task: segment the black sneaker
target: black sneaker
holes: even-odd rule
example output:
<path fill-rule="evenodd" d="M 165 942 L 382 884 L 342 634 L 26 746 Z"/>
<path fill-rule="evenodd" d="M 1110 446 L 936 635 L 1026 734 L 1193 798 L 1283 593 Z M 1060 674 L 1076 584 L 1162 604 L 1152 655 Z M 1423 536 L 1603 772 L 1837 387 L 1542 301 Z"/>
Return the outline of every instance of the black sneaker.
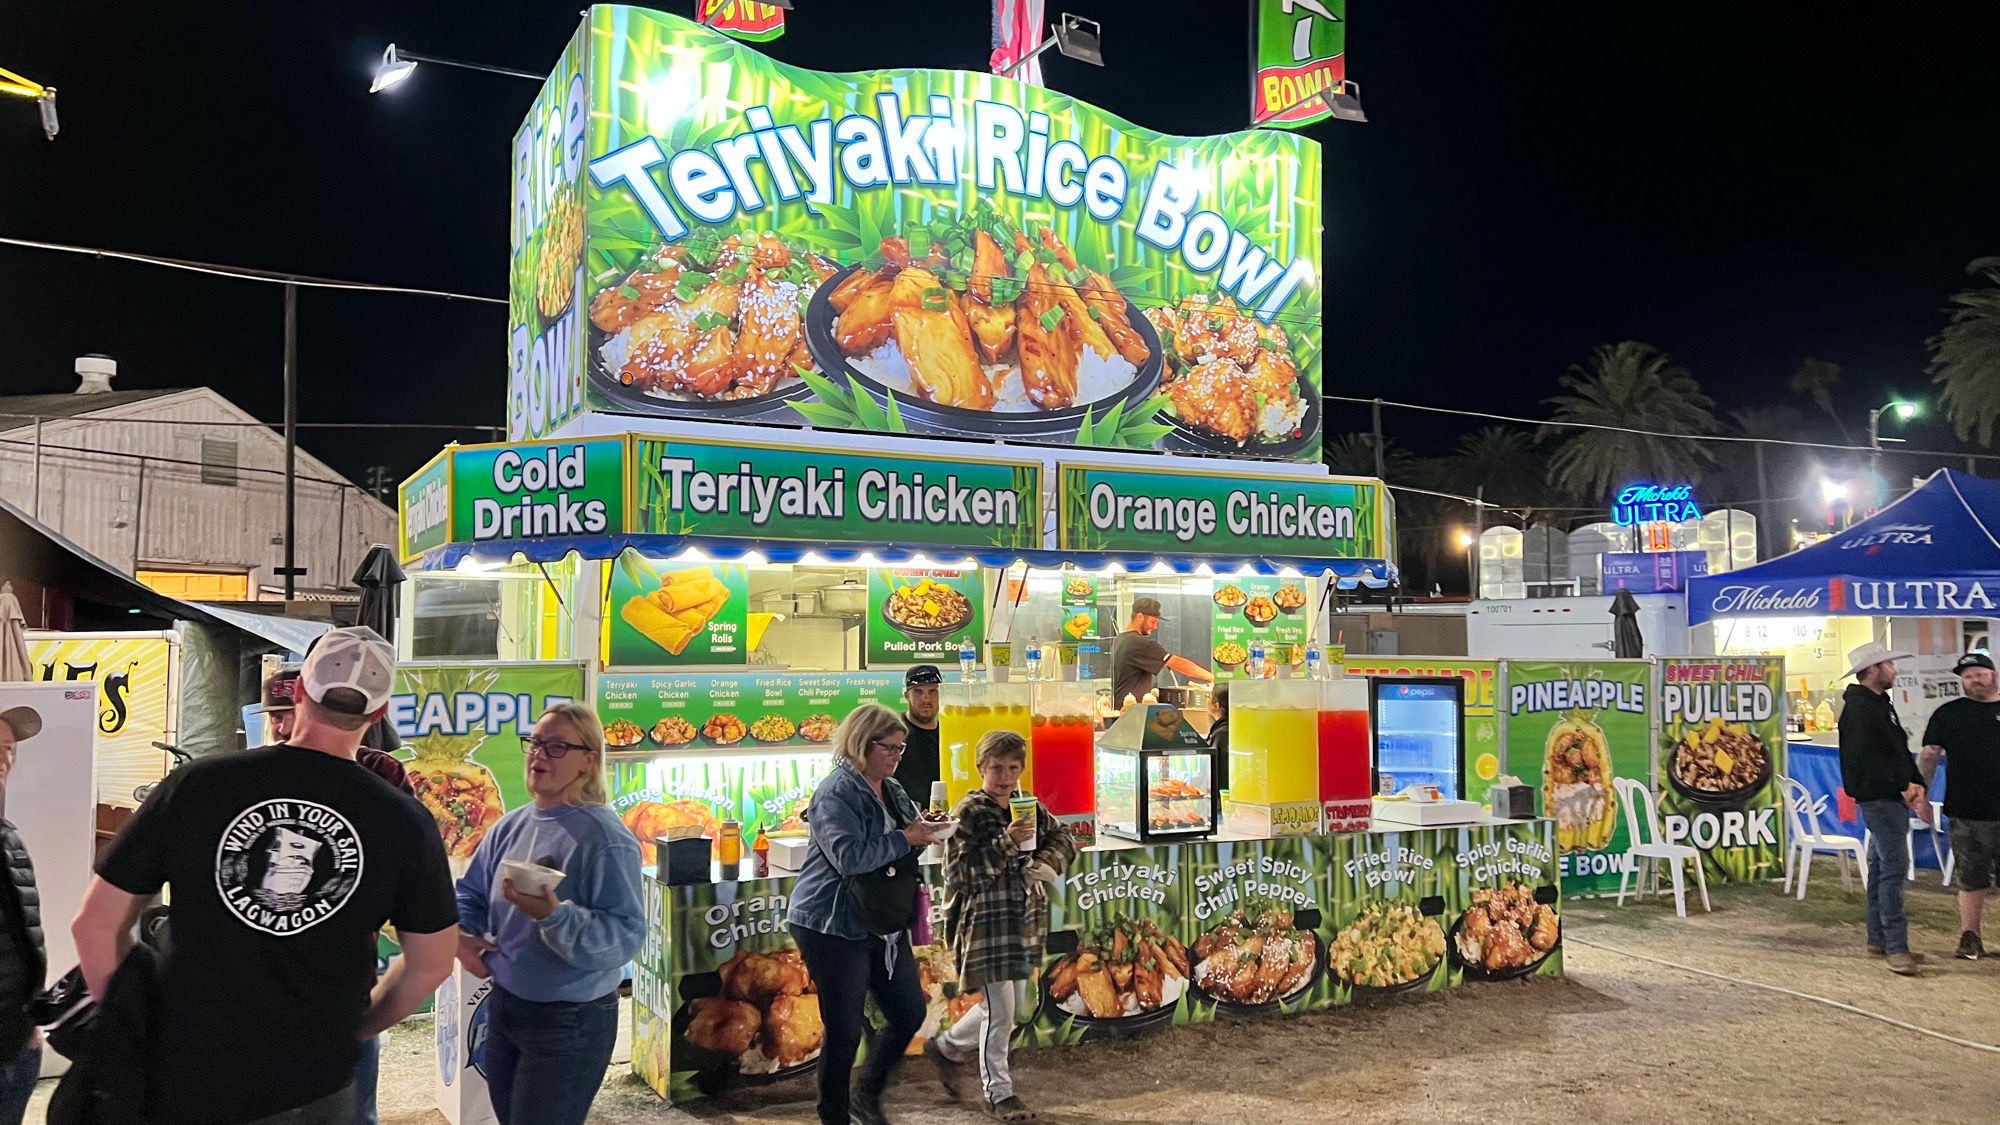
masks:
<path fill-rule="evenodd" d="M 1972 931 L 1964 931 L 1961 936 L 1956 951 L 1956 958 L 1968 960 L 1977 960 L 1984 955 L 1983 943 L 1979 933 Z"/>
<path fill-rule="evenodd" d="M 881 1105 L 881 1092 L 858 1087 L 851 1093 L 850 1106 L 850 1115 L 851 1125 L 890 1125 Z"/>
<path fill-rule="evenodd" d="M 964 1065 L 945 1056 L 934 1037 L 926 1040 L 923 1049 L 924 1055 L 934 1063 L 941 1084 L 952 1101 L 960 1101 L 962 1096 L 959 1083 L 964 1071 Z"/>

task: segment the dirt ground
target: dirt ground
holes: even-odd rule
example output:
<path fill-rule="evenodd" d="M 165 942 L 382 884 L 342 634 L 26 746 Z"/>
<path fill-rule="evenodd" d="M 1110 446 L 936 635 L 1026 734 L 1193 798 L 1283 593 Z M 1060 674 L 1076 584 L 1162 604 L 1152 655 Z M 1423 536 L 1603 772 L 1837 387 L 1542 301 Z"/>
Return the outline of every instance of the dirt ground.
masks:
<path fill-rule="evenodd" d="M 1772 887 L 1714 888 L 1714 914 L 1675 919 L 1670 897 L 1617 908 L 1608 901 L 1572 902 L 1565 910 L 1567 979 L 1496 985 L 1471 984 L 1441 996 L 1271 1020 L 1163 1030 L 1143 1039 L 1016 1055 L 1018 1092 L 1050 1122 L 1196 1122 L 1223 1125 L 1494 1120 L 1494 1111 L 1531 1120 L 1862 1123 L 1906 1118 L 1934 1125 L 2000 1121 L 2000 1057 L 1794 997 L 1693 975 L 1625 955 L 1630 952 L 1814 994 L 1974 1042 L 2000 1045 L 2000 957 L 1968 963 L 1951 958 L 1958 931 L 1954 900 L 1928 871 L 1909 890 L 1913 948 L 1928 958 L 1921 978 L 1896 978 L 1865 952 L 1861 901 L 1828 872 L 1802 904 Z M 665 1106 L 618 1065 L 598 1097 L 591 1121 L 772 1125 L 814 1122 L 809 1085 L 794 1082 L 676 1108 Z M 380 1107 L 386 1125 L 433 1125 L 445 1119 L 430 1107 L 431 1038 L 428 1024 L 414 1023 L 396 1031 L 385 1056 Z M 899 1125 L 946 1125 L 987 1119 L 948 1102 L 922 1063 L 906 1068 L 889 1106 Z M 2000 947 L 2000 907 L 1991 907 L 1988 938 Z M 1883 1072 L 1903 1075 L 1896 1085 L 1871 1078 Z"/>

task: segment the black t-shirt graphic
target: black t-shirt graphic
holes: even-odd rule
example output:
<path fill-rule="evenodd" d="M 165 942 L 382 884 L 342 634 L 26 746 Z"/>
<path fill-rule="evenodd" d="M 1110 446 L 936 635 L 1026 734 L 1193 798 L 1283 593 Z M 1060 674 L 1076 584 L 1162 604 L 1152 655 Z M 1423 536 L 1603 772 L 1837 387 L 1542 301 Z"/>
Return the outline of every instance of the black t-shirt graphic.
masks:
<path fill-rule="evenodd" d="M 941 779 L 941 764 L 939 731 L 937 727 L 924 728 L 911 723 L 906 717 L 904 723 L 907 735 L 905 752 L 894 775 L 914 803 L 921 809 L 928 807 L 932 783 Z"/>
<path fill-rule="evenodd" d="M 1934 711 L 1924 733 L 1923 744 L 1945 748 L 1946 778 L 1945 812 L 1948 817 L 2000 822 L 2000 702 L 1979 702 L 1965 697 L 1942 704 Z"/>
<path fill-rule="evenodd" d="M 133 895 L 148 896 L 170 883 L 172 954 L 166 964 L 152 1087 L 157 1119 L 199 1125 L 233 1125 L 296 1107 L 333 1093 L 349 1083 L 376 969 L 375 936 L 385 921 L 411 933 L 432 933 L 457 924 L 453 885 L 435 823 L 419 803 L 353 762 L 300 747 L 276 746 L 190 763 L 167 776 L 123 830 L 98 868 L 103 879 Z"/>

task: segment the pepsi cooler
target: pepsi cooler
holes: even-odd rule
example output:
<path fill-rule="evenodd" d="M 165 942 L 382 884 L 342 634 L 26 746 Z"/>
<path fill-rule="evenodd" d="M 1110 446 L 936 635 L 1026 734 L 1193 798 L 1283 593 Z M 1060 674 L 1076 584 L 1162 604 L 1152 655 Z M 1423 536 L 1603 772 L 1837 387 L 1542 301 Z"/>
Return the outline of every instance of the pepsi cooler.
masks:
<path fill-rule="evenodd" d="M 1369 685 L 1374 792 L 1380 796 L 1398 792 L 1412 784 L 1437 786 L 1444 801 L 1459 800 L 1465 791 L 1463 681 L 1455 677 L 1419 678 L 1370 677 Z"/>

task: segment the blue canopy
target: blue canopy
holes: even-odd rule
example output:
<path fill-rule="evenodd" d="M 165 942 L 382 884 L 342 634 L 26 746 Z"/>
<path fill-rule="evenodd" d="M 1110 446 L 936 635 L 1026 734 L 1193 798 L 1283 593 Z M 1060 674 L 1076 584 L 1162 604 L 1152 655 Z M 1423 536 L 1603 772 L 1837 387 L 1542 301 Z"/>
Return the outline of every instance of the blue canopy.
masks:
<path fill-rule="evenodd" d="M 1732 616 L 2000 616 L 2000 482 L 1942 469 L 1907 494 L 1874 515 L 1821 542 L 1754 567 L 1690 580 L 1687 593 L 1690 625 Z"/>

